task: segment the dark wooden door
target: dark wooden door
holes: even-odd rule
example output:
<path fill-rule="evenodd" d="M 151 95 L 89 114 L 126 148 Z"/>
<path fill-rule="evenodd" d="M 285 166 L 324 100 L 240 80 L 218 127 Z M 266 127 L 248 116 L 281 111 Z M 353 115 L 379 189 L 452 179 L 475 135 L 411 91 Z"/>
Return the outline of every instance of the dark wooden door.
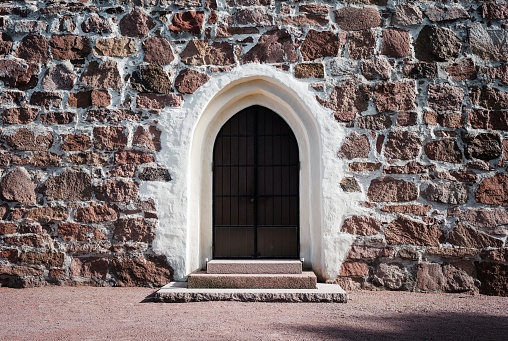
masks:
<path fill-rule="evenodd" d="M 269 109 L 259 106 L 252 106 L 241 111 L 234 116 L 221 128 L 214 145 L 213 166 L 213 250 L 214 258 L 299 258 L 299 153 L 296 139 L 291 129 L 281 117 Z"/>

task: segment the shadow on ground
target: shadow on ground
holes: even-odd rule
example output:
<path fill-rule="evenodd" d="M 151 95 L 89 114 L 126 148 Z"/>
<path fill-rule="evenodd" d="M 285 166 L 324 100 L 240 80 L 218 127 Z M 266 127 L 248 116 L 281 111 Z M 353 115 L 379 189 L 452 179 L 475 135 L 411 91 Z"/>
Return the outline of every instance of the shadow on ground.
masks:
<path fill-rule="evenodd" d="M 454 313 L 432 314 L 418 314 L 394 313 L 394 315 L 386 317 L 369 317 L 369 321 L 358 321 L 358 326 L 344 325 L 339 318 L 336 325 L 330 326 L 322 326 L 282 325 L 281 328 L 291 329 L 297 333 L 313 334 L 315 339 L 338 340 L 456 340 L 508 340 L 508 319 L 505 317 L 485 315 Z"/>

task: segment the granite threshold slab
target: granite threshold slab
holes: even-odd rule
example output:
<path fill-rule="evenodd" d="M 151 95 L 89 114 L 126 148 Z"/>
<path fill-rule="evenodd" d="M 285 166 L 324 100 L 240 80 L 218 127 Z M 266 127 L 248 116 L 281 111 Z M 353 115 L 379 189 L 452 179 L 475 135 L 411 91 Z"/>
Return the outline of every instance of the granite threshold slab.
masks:
<path fill-rule="evenodd" d="M 318 283 L 316 289 L 214 289 L 191 289 L 187 288 L 187 282 L 172 282 L 159 289 L 155 294 L 155 301 L 163 303 L 182 303 L 195 302 L 218 301 L 257 302 L 275 302 L 298 303 L 347 303 L 347 294 L 338 284 L 330 284 Z"/>

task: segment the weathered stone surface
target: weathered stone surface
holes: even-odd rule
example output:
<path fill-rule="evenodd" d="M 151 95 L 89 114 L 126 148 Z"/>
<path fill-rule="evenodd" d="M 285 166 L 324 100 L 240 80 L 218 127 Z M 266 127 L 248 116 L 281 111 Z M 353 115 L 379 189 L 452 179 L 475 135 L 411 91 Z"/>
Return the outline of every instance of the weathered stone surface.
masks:
<path fill-rule="evenodd" d="M 79 224 L 75 223 L 66 222 L 58 224 L 58 233 L 61 237 L 63 241 L 86 241 L 92 239 L 96 239 L 92 237 L 95 229 L 93 226 Z"/>
<path fill-rule="evenodd" d="M 438 71 L 436 63 L 431 63 L 423 62 L 421 63 L 417 63 L 404 65 L 403 70 L 405 76 L 413 79 L 428 78 L 430 79 L 438 77 Z"/>
<path fill-rule="evenodd" d="M 352 177 L 347 177 L 343 179 L 342 179 L 340 183 L 340 185 L 343 191 L 346 192 L 359 192 L 362 190 L 361 189 L 356 179 Z"/>
<path fill-rule="evenodd" d="M 422 147 L 421 142 L 419 136 L 415 133 L 407 131 L 402 131 L 398 130 L 389 133 L 388 138 L 385 145 L 385 150 L 384 154 L 386 158 L 405 160 L 410 160 L 416 158 L 419 154 Z"/>
<path fill-rule="evenodd" d="M 113 237 L 116 240 L 124 242 L 128 241 L 141 242 L 145 242 L 149 243 L 153 240 L 154 236 L 154 232 L 153 231 L 154 227 L 141 217 L 137 217 L 135 218 L 126 218 L 120 219 L 116 222 Z"/>
<path fill-rule="evenodd" d="M 0 275 L 15 276 L 19 277 L 34 276 L 38 276 L 43 274 L 44 270 L 42 269 L 38 269 L 28 266 L 21 266 L 15 265 L 11 266 L 0 264 Z"/>
<path fill-rule="evenodd" d="M 44 37 L 40 35 L 35 35 L 29 34 L 22 39 L 19 43 L 17 51 L 17 56 L 28 61 L 36 63 L 45 63 L 49 60 L 50 56 L 49 51 L 49 44 L 48 40 Z"/>
<path fill-rule="evenodd" d="M 263 34 L 259 39 L 256 45 L 249 50 L 243 57 L 243 62 L 279 63 L 286 62 L 294 62 L 298 60 L 296 49 L 289 32 L 284 29 L 273 29 Z"/>
<path fill-rule="evenodd" d="M 503 64 L 501 65 L 496 67 L 492 67 L 488 68 L 488 76 L 489 76 L 491 80 L 499 80 L 505 84 L 508 84 L 508 66 L 507 64 Z"/>
<path fill-rule="evenodd" d="M 425 14 L 430 20 L 435 22 L 452 20 L 469 18 L 469 14 L 467 12 L 463 7 L 459 5 L 453 6 L 440 7 L 433 5 L 426 7 Z"/>
<path fill-rule="evenodd" d="M 382 130 L 387 129 L 392 126 L 392 121 L 390 115 L 381 113 L 383 114 L 365 115 L 357 117 L 356 122 L 356 126 L 359 128 L 373 130 Z"/>
<path fill-rule="evenodd" d="M 508 225 L 508 211 L 504 210 L 476 209 L 467 209 L 469 210 L 452 212 L 452 215 L 456 217 L 461 221 L 464 221 L 476 227 L 482 228 L 495 227 L 503 225 Z"/>
<path fill-rule="evenodd" d="M 91 47 L 88 38 L 77 35 L 53 35 L 51 38 L 49 43 L 51 48 L 51 51 L 53 58 L 60 60 L 83 61 L 91 52 Z"/>
<path fill-rule="evenodd" d="M 388 80 L 391 76 L 392 68 L 390 64 L 386 59 L 382 58 L 375 59 L 370 59 L 362 61 L 360 69 L 364 77 L 369 80 L 381 79 L 382 80 Z"/>
<path fill-rule="evenodd" d="M 294 70 L 294 74 L 296 78 L 324 78 L 324 68 L 323 64 L 319 63 L 300 63 L 295 66 Z"/>
<path fill-rule="evenodd" d="M 418 267 L 416 288 L 422 291 L 434 291 L 457 292 L 478 291 L 475 286 L 474 279 L 465 272 L 449 264 L 442 265 L 435 263 L 428 263 L 420 263 Z"/>
<path fill-rule="evenodd" d="M 405 214 L 410 214 L 420 216 L 425 216 L 432 208 L 432 206 L 428 205 L 408 204 L 406 205 L 386 205 L 381 208 L 381 210 L 385 212 Z"/>
<path fill-rule="evenodd" d="M 152 92 L 164 94 L 167 94 L 171 92 L 171 82 L 168 76 L 161 66 L 156 64 L 150 64 L 146 65 L 142 65 L 139 70 L 134 72 L 130 80 L 131 86 L 136 90 L 142 92 Z"/>
<path fill-rule="evenodd" d="M 444 127 L 451 128 L 461 128 L 464 124 L 464 119 L 461 113 L 457 112 L 453 113 L 439 114 L 435 112 L 431 111 L 426 111 L 424 114 L 424 122 L 429 125 L 440 125 Z"/>
<path fill-rule="evenodd" d="M 35 191 L 36 187 L 26 169 L 22 167 L 17 167 L 5 175 L 3 177 L 0 182 L 1 197 L 5 200 L 19 202 L 25 204 L 36 204 L 36 193 Z"/>
<path fill-rule="evenodd" d="M 65 254 L 58 252 L 46 252 L 42 253 L 38 252 L 22 252 L 20 256 L 21 262 L 32 264 L 41 265 L 48 267 L 62 267 L 65 259 Z"/>
<path fill-rule="evenodd" d="M 449 138 L 445 138 L 440 140 L 427 143 L 424 147 L 424 151 L 428 158 L 433 160 L 446 162 L 457 163 L 462 162 L 462 154 L 455 139 Z"/>
<path fill-rule="evenodd" d="M 478 249 L 491 247 L 498 248 L 503 246 L 503 240 L 492 237 L 482 232 L 475 229 L 464 224 L 458 223 L 454 229 L 450 231 L 448 241 L 449 243 L 463 247 L 470 248 L 474 248 Z"/>
<path fill-rule="evenodd" d="M 126 57 L 131 55 L 137 51 L 135 43 L 135 39 L 131 38 L 123 37 L 116 37 L 112 38 L 107 38 L 99 39 L 96 43 L 94 50 L 98 55 L 116 57 Z"/>
<path fill-rule="evenodd" d="M 470 111 L 468 117 L 469 123 L 473 128 L 480 129 L 506 130 L 508 130 L 508 111 L 500 111 L 478 110 L 480 109 Z"/>
<path fill-rule="evenodd" d="M 155 26 L 155 22 L 144 11 L 140 9 L 135 9 L 123 17 L 120 21 L 119 25 L 121 33 L 125 36 L 137 38 L 141 38 L 148 34 Z"/>
<path fill-rule="evenodd" d="M 155 126 L 149 126 L 147 127 L 139 126 L 136 130 L 134 134 L 132 144 L 136 147 L 140 147 L 155 151 L 161 151 L 161 144 L 160 137 L 162 132 Z"/>
<path fill-rule="evenodd" d="M 477 78 L 477 71 L 474 62 L 471 58 L 466 58 L 450 65 L 446 67 L 446 71 L 453 79 L 457 81 L 472 80 Z"/>
<path fill-rule="evenodd" d="M 171 176 L 168 169 L 159 167 L 145 167 L 138 175 L 139 179 L 145 181 L 163 181 L 167 182 L 172 180 Z"/>
<path fill-rule="evenodd" d="M 88 33 L 109 33 L 112 31 L 111 26 L 108 20 L 107 19 L 96 15 L 92 15 L 84 21 L 83 22 L 81 26 L 83 32 Z"/>
<path fill-rule="evenodd" d="M 427 255 L 435 256 L 439 256 L 443 258 L 456 260 L 459 259 L 467 260 L 474 259 L 480 254 L 480 250 L 476 249 L 467 248 L 449 247 L 433 247 L 427 249 L 426 252 Z"/>
<path fill-rule="evenodd" d="M 455 205 L 468 203 L 467 202 L 469 198 L 468 192 L 468 187 L 463 184 L 454 182 L 440 183 L 436 183 L 432 182 L 427 185 L 421 192 L 422 197 L 428 200 L 447 204 L 451 204 Z"/>
<path fill-rule="evenodd" d="M 210 45 L 205 41 L 191 40 L 187 45 L 180 55 L 181 60 L 184 64 L 196 66 L 211 65 L 215 65 L 222 66 L 234 64 L 235 62 L 234 54 L 232 45 L 226 42 L 215 42 Z"/>
<path fill-rule="evenodd" d="M 419 8 L 417 3 L 404 3 L 396 6 L 395 11 L 392 18 L 392 25 L 403 26 L 409 26 L 418 25 L 422 23 L 424 18 L 423 17 L 423 13 Z"/>
<path fill-rule="evenodd" d="M 145 39 L 142 44 L 142 48 L 144 52 L 144 60 L 149 63 L 163 65 L 169 64 L 174 60 L 174 56 L 169 41 L 165 38 L 156 36 Z"/>
<path fill-rule="evenodd" d="M 382 164 L 378 162 L 379 163 L 367 162 L 353 162 L 349 164 L 349 170 L 353 172 L 373 171 L 378 170 L 381 168 Z"/>
<path fill-rule="evenodd" d="M 389 28 L 383 30 L 383 37 L 381 49 L 381 54 L 391 57 L 398 58 L 409 56 L 410 52 L 411 43 L 409 33 L 408 31 L 397 29 L 393 29 Z"/>
<path fill-rule="evenodd" d="M 494 2 L 484 2 L 480 8 L 482 16 L 487 19 L 491 20 L 506 19 L 508 18 L 508 4 L 497 4 Z"/>
<path fill-rule="evenodd" d="M 368 275 L 369 271 L 367 264 L 360 262 L 351 262 L 347 261 L 343 263 L 342 264 L 340 271 L 340 276 L 357 277 L 363 277 L 367 275 Z"/>
<path fill-rule="evenodd" d="M 45 182 L 45 188 L 44 195 L 50 200 L 67 200 L 74 201 L 78 200 L 83 201 L 90 200 L 92 196 L 92 179 L 90 175 L 83 171 L 65 170 L 63 173 L 52 176 Z"/>
<path fill-rule="evenodd" d="M 393 248 L 389 247 L 384 248 L 368 246 L 360 245 L 352 245 L 347 257 L 349 259 L 355 259 L 372 260 L 376 258 L 387 257 L 391 257 L 395 254 Z"/>
<path fill-rule="evenodd" d="M 113 150 L 122 149 L 126 147 L 128 142 L 128 138 L 125 132 L 124 133 L 125 128 L 120 126 L 116 127 L 108 126 L 103 127 L 95 127 L 93 131 L 94 137 L 94 147 L 98 149 L 107 150 Z"/>
<path fill-rule="evenodd" d="M 480 293 L 489 295 L 504 296 L 508 296 L 508 265 L 504 264 L 498 264 L 486 262 L 480 262 L 476 264 L 477 277 L 481 284 L 480 289 Z"/>
<path fill-rule="evenodd" d="M 365 135 L 360 135 L 353 133 L 346 138 L 339 151 L 338 154 L 339 157 L 343 157 L 350 160 L 356 158 L 367 158 L 370 152 L 370 145 L 368 137 Z"/>
<path fill-rule="evenodd" d="M 17 224 L 16 223 L 4 222 L 0 222 L 0 235 L 14 234 L 17 232 L 18 228 Z M 0 254 L 0 257 L 4 259 L 3 254 Z"/>
<path fill-rule="evenodd" d="M 237 23 L 241 25 L 266 26 L 271 26 L 273 23 L 273 16 L 267 13 L 264 10 L 255 8 L 257 9 L 241 9 L 235 13 L 234 17 L 235 17 Z"/>
<path fill-rule="evenodd" d="M 382 82 L 375 86 L 374 95 L 376 107 L 379 112 L 392 111 L 402 111 L 416 109 L 416 91 L 414 82 L 405 82 L 396 81 L 392 82 Z"/>
<path fill-rule="evenodd" d="M 62 102 L 62 95 L 58 93 L 54 92 L 43 92 L 37 91 L 33 92 L 29 103 L 34 106 L 41 106 L 47 109 L 56 108 L 61 108 Z"/>
<path fill-rule="evenodd" d="M 349 56 L 353 59 L 368 59 L 374 56 L 375 49 L 376 45 L 376 38 L 374 32 L 371 30 L 363 30 L 349 33 L 349 39 L 347 47 L 348 52 Z"/>
<path fill-rule="evenodd" d="M 179 12 L 174 14 L 172 19 L 172 23 L 169 27 L 169 30 L 174 33 L 189 32 L 193 34 L 200 34 L 203 27 L 204 19 L 204 12 L 198 11 L 188 11 L 186 12 Z"/>
<path fill-rule="evenodd" d="M 352 80 L 349 80 L 340 84 L 333 89 L 327 102 L 321 100 L 321 103 L 335 111 L 334 115 L 337 120 L 342 121 L 350 121 L 354 119 L 357 113 L 364 111 L 368 108 L 368 102 L 370 95 L 370 90 L 367 86 L 359 85 Z"/>
<path fill-rule="evenodd" d="M 38 66 L 35 64 L 26 64 L 20 61 L 14 60 L 0 59 L 0 81 L 3 81 L 5 85 L 12 87 L 18 88 L 22 90 L 33 88 L 37 85 L 38 79 Z M 18 100 L 18 104 L 20 104 Z"/>
<path fill-rule="evenodd" d="M 494 61 L 508 61 L 508 33 L 503 29 L 493 29 L 487 30 L 487 27 L 478 22 L 471 25 L 469 31 L 469 41 L 473 52 L 483 59 Z"/>
<path fill-rule="evenodd" d="M 381 25 L 381 17 L 377 9 L 367 7 L 363 8 L 349 7 L 344 7 L 334 12 L 336 21 L 339 26 L 342 30 L 349 31 L 355 31 L 378 27 Z"/>
<path fill-rule="evenodd" d="M 460 111 L 464 97 L 464 91 L 462 88 L 454 86 L 447 84 L 430 84 L 428 87 L 428 102 L 430 107 L 435 110 L 440 112 L 443 111 Z"/>
<path fill-rule="evenodd" d="M 154 158 L 152 154 L 140 151 L 134 151 L 129 150 L 125 151 L 116 152 L 114 156 L 114 162 L 119 165 L 128 164 L 140 164 L 153 162 Z"/>
<path fill-rule="evenodd" d="M 100 88 L 110 88 L 119 90 L 122 86 L 122 80 L 115 61 L 111 60 L 107 60 L 101 63 L 95 61 L 91 61 L 88 65 L 81 78 L 82 82 L 91 87 Z"/>
<path fill-rule="evenodd" d="M 42 88 L 47 91 L 62 90 L 69 90 L 73 88 L 76 77 L 72 69 L 71 69 L 65 64 L 56 64 L 48 69 L 42 81 Z"/>
<path fill-rule="evenodd" d="M 76 114 L 71 112 L 61 112 L 51 111 L 41 115 L 41 123 L 48 125 L 59 124 L 68 124 L 74 121 Z"/>
<path fill-rule="evenodd" d="M 175 79 L 175 87 L 180 93 L 189 94 L 194 93 L 197 89 L 209 81 L 209 77 L 207 74 L 199 72 L 195 70 L 189 69 L 183 69 Z"/>
<path fill-rule="evenodd" d="M 160 287 L 172 281 L 172 270 L 163 258 L 149 258 L 147 259 L 143 257 L 133 258 L 126 258 L 123 256 L 118 256 L 113 259 L 113 273 L 118 285 L 123 286 L 145 286 L 149 285 L 155 287 Z"/>
<path fill-rule="evenodd" d="M 427 166 L 422 164 L 415 161 L 411 161 L 402 166 L 388 166 L 384 168 L 383 173 L 388 174 L 418 174 L 427 173 L 431 172 L 435 170 L 435 166 L 431 165 Z"/>
<path fill-rule="evenodd" d="M 66 207 L 58 206 L 53 207 L 51 206 L 46 206 L 44 207 L 31 209 L 25 216 L 25 217 L 41 223 L 41 224 L 50 222 L 66 220 L 69 216 L 68 212 Z"/>
<path fill-rule="evenodd" d="M 481 182 L 476 192 L 475 201 L 486 204 L 495 205 L 508 206 L 508 176 L 504 174 L 497 174 L 492 177 L 486 178 Z"/>
<path fill-rule="evenodd" d="M 96 195 L 99 200 L 110 202 L 125 202 L 133 200 L 137 198 L 139 188 L 137 183 L 133 181 L 115 180 L 109 180 L 102 185 L 98 186 L 96 190 Z"/>
<path fill-rule="evenodd" d="M 17 246 L 25 246 L 41 248 L 47 246 L 52 242 L 47 235 L 42 236 L 33 234 L 26 234 L 22 235 L 8 237 L 4 237 L 3 239 L 5 243 Z"/>
<path fill-rule="evenodd" d="M 395 245 L 408 245 L 431 246 L 438 246 L 444 239 L 443 234 L 439 226 L 417 222 L 403 217 L 399 217 L 388 225 L 385 230 L 385 237 L 388 244 Z"/>
<path fill-rule="evenodd" d="M 309 30 L 302 45 L 300 49 L 303 59 L 308 61 L 317 59 L 323 57 L 333 57 L 338 55 L 339 50 L 341 43 L 337 35 L 330 31 L 323 31 Z"/>
<path fill-rule="evenodd" d="M 84 257 L 80 258 L 73 258 L 70 267 L 70 273 L 71 277 L 82 277 L 96 281 L 99 280 L 106 280 L 109 273 L 109 267 L 111 260 L 107 258 L 93 257 Z"/>
<path fill-rule="evenodd" d="M 97 204 L 93 203 L 87 207 L 79 207 L 76 211 L 74 218 L 77 222 L 91 223 L 113 221 L 117 219 L 117 212 L 111 207 L 106 204 Z"/>
<path fill-rule="evenodd" d="M 461 42 L 457 37 L 454 32 L 447 28 L 436 26 L 425 25 L 427 26 L 424 26 L 414 44 L 415 55 L 417 59 L 428 62 L 439 61 L 453 61 L 458 55 L 462 46 Z"/>
<path fill-rule="evenodd" d="M 216 29 L 215 33 L 217 38 L 224 38 L 231 37 L 237 35 L 252 35 L 257 34 L 259 33 L 259 29 L 255 27 L 245 27 L 218 26 Z M 253 42 L 253 40 L 251 36 L 250 38 L 246 38 L 243 42 Z"/>
<path fill-rule="evenodd" d="M 394 264 L 389 264 L 381 263 L 377 269 L 374 275 L 373 282 L 377 285 L 382 286 L 389 290 L 399 290 L 404 289 L 408 290 L 411 288 L 407 288 L 408 282 L 412 281 L 410 274 L 401 266 Z"/>
<path fill-rule="evenodd" d="M 37 117 L 39 113 L 38 109 L 26 107 L 20 108 L 10 108 L 5 110 L 2 114 L 2 122 L 6 124 L 26 124 L 34 121 Z"/>
<path fill-rule="evenodd" d="M 508 107 L 508 92 L 487 86 L 484 86 L 481 88 L 472 87 L 470 91 L 470 99 L 473 105 L 480 106 L 489 109 L 500 110 L 504 109 Z"/>
<path fill-rule="evenodd" d="M 500 136 L 496 133 L 480 133 L 472 137 L 467 137 L 467 143 L 465 151 L 467 157 L 471 158 L 475 158 L 488 161 L 500 157 L 502 153 L 502 146 Z"/>
<path fill-rule="evenodd" d="M 62 142 L 61 149 L 65 151 L 82 151 L 90 149 L 92 144 L 91 139 L 88 135 L 84 134 L 68 134 L 62 136 L 63 144 Z"/>
<path fill-rule="evenodd" d="M 307 26 L 325 26 L 329 24 L 329 21 L 326 15 L 322 14 L 303 13 L 295 16 L 286 16 L 282 17 L 281 23 L 284 25 Z"/>
<path fill-rule="evenodd" d="M 162 95 L 147 93 L 142 94 L 138 94 L 136 100 L 136 104 L 139 108 L 162 109 L 166 107 L 176 107 L 180 106 L 183 102 L 183 96 L 179 95 L 172 94 Z"/>
<path fill-rule="evenodd" d="M 52 146 L 53 142 L 53 137 L 50 132 L 37 134 L 37 135 L 32 131 L 26 128 L 21 128 L 11 135 L 5 136 L 4 134 L 3 138 L 10 147 L 16 150 L 21 151 L 44 151 L 48 149 Z"/>
<path fill-rule="evenodd" d="M 382 225 L 379 221 L 373 218 L 366 216 L 353 216 L 345 219 L 343 223 L 341 228 L 342 232 L 344 232 L 357 235 L 368 236 L 374 235 L 378 234 L 381 230 Z"/>
<path fill-rule="evenodd" d="M 2 32 L 1 34 L 0 32 L 0 55 L 9 55 L 12 51 L 12 46 L 13 44 L 12 37 L 11 37 L 7 34 Z"/>
<path fill-rule="evenodd" d="M 418 192 L 416 185 L 413 183 L 402 180 L 398 180 L 391 177 L 380 177 L 382 178 L 377 178 L 371 181 L 367 195 L 370 200 L 376 202 L 388 202 L 392 201 L 397 202 L 417 200 Z"/>

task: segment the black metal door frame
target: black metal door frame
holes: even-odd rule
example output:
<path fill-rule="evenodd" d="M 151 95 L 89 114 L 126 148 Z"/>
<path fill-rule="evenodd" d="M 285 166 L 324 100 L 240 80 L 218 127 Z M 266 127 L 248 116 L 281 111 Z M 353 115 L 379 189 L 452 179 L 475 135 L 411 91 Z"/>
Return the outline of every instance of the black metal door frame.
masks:
<path fill-rule="evenodd" d="M 260 106 L 251 106 L 237 113 L 222 127 L 216 139 L 213 151 L 214 155 L 213 174 L 213 258 L 298 258 L 300 250 L 299 229 L 299 153 L 296 139 L 289 125 L 275 112 Z M 230 254 L 222 251 L 223 246 L 217 247 L 227 228 L 230 234 L 244 233 L 246 238 L 235 237 L 238 244 L 245 244 L 246 250 L 245 254 L 230 252 L 233 245 L 229 244 Z M 288 244 L 269 254 L 266 249 L 274 249 L 273 245 L 265 245 L 270 242 L 260 243 L 260 238 L 264 239 L 271 233 L 281 235 L 277 238 L 283 240 L 285 232 Z M 236 224 L 224 224 L 224 208 L 229 201 L 229 221 L 233 221 L 232 215 L 240 221 L 240 215 L 245 214 L 246 225 Z M 233 185 L 232 175 L 236 173 L 238 193 L 231 193 Z M 275 189 L 275 170 L 279 168 L 280 189 Z M 240 148 L 244 147 L 241 143 L 233 144 L 235 137 L 237 142 L 244 138 L 245 143 L 245 155 L 241 156 Z M 244 193 L 241 193 L 240 174 L 246 174 Z M 275 148 L 277 138 L 279 143 L 278 160 L 274 160 Z M 268 210 L 272 210 L 272 225 L 267 224 Z M 267 164 L 264 150 L 271 154 L 272 162 Z M 266 178 L 272 176 L 271 189 L 266 187 Z M 275 213 L 276 201 L 280 203 L 280 212 Z M 224 162 L 237 157 L 237 164 Z M 229 166 L 229 184 L 224 184 L 224 177 L 228 175 Z M 282 224 L 275 224 L 275 214 Z M 246 131 L 241 131 L 240 124 L 245 125 Z M 238 211 L 231 208 L 233 201 Z M 260 184 L 260 177 L 264 177 L 264 183 Z M 279 130 L 276 134 L 274 126 L 278 126 Z M 265 210 L 260 216 L 260 208 Z M 260 224 L 261 215 L 264 225 Z M 248 242 L 252 237 L 253 245 Z M 282 151 L 287 147 L 288 153 Z M 260 152 L 260 144 L 264 151 Z M 244 160 L 243 166 L 239 159 Z M 236 134 L 231 131 L 236 128 Z M 284 184 L 289 187 L 284 190 Z M 222 159 L 217 160 L 219 154 Z M 272 207 L 268 204 L 272 200 Z M 296 183 L 296 192 L 293 191 Z M 216 213 L 220 211 L 221 217 Z M 289 179 L 285 179 L 285 173 Z M 219 172 L 221 179 L 219 183 Z M 229 148 L 229 151 L 222 151 Z"/>

